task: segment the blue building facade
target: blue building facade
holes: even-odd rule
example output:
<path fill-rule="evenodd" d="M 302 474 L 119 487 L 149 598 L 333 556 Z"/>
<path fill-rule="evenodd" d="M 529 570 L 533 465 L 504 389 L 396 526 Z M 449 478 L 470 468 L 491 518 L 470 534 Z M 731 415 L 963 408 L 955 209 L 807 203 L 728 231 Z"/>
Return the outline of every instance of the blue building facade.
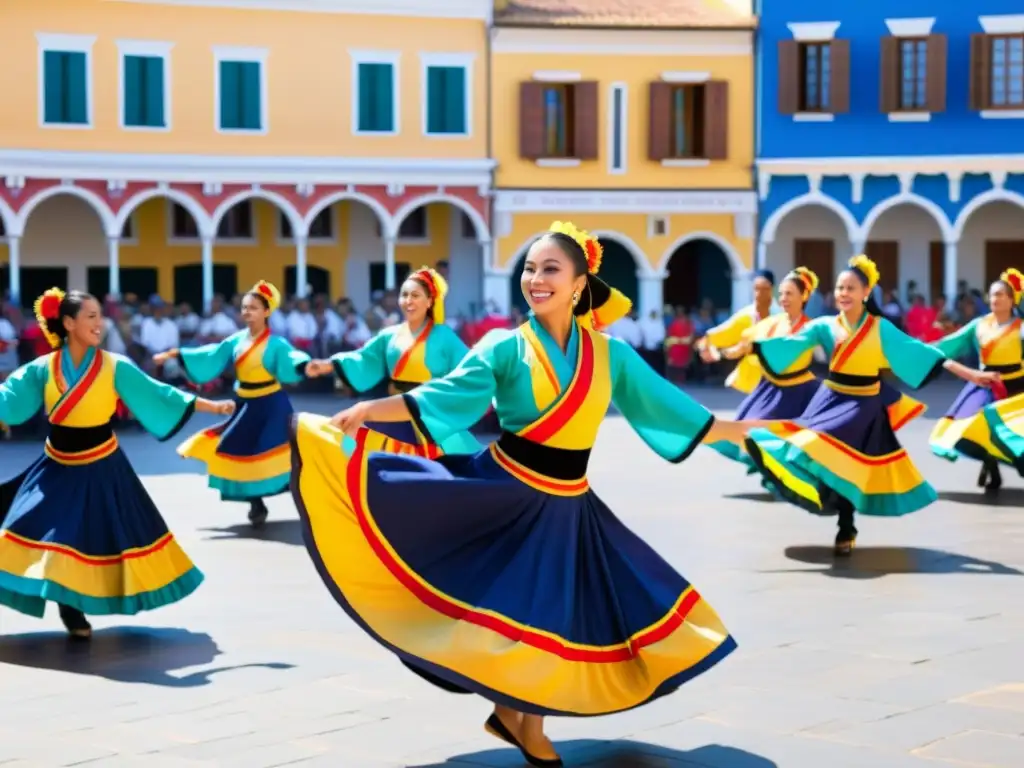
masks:
<path fill-rule="evenodd" d="M 883 289 L 896 290 L 901 302 L 911 293 L 952 299 L 962 284 L 983 290 L 1008 265 L 1024 269 L 1024 6 L 1020 0 L 980 0 L 968 3 L 937 3 L 932 0 L 862 0 L 857 3 L 824 3 L 819 0 L 763 0 L 759 3 L 757 173 L 760 208 L 759 265 L 784 273 L 799 263 L 815 269 L 828 289 L 842 264 L 854 253 L 866 252 L 880 264 Z"/>

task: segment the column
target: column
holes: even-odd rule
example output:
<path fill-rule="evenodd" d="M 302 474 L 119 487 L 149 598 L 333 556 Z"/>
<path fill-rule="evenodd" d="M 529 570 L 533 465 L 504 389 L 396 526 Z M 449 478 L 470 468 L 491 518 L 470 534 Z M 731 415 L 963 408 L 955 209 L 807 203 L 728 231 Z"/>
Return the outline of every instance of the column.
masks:
<path fill-rule="evenodd" d="M 756 261 L 755 262 L 754 268 L 760 270 L 766 268 L 767 260 L 767 250 L 770 243 L 763 241 L 759 241 L 757 247 Z"/>
<path fill-rule="evenodd" d="M 735 312 L 741 308 L 752 302 L 752 273 L 746 270 L 734 269 L 732 276 L 732 305 L 730 311 Z"/>
<path fill-rule="evenodd" d="M 214 239 L 212 235 L 203 235 L 201 240 L 202 244 L 202 286 L 203 306 L 204 312 L 209 312 L 211 308 L 214 295 Z"/>
<path fill-rule="evenodd" d="M 119 267 L 119 236 L 108 236 L 107 240 L 108 250 L 109 282 L 108 293 L 116 299 L 120 299 L 121 295 Z"/>
<path fill-rule="evenodd" d="M 308 293 L 307 245 L 307 238 L 304 236 L 295 236 L 296 258 L 296 293 L 299 298 L 306 298 Z"/>
<path fill-rule="evenodd" d="M 9 263 L 9 290 L 12 303 L 16 306 L 20 306 L 20 237 L 16 236 L 9 236 L 7 240 L 8 245 Z"/>
<path fill-rule="evenodd" d="M 955 305 L 958 291 L 958 243 L 954 242 L 946 242 L 944 253 L 944 283 L 943 288 L 947 302 L 947 307 L 952 309 Z"/>
<path fill-rule="evenodd" d="M 865 252 L 865 242 L 861 241 L 851 241 L 851 252 L 848 258 L 853 258 L 859 255 L 863 255 Z M 847 264 L 843 263 L 839 268 L 845 268 Z"/>
<path fill-rule="evenodd" d="M 664 289 L 663 284 L 667 274 L 663 272 L 655 273 L 648 273 L 638 272 L 639 292 L 637 310 L 641 318 L 647 318 L 653 309 L 660 315 L 664 302 Z"/>
<path fill-rule="evenodd" d="M 483 295 L 485 306 L 493 306 L 499 314 L 510 315 L 511 305 L 510 274 L 491 268 L 486 268 L 484 272 L 484 288 Z"/>
<path fill-rule="evenodd" d="M 384 241 L 385 249 L 385 288 L 390 291 L 396 289 L 396 277 L 395 254 L 396 240 L 394 237 L 386 236 Z"/>

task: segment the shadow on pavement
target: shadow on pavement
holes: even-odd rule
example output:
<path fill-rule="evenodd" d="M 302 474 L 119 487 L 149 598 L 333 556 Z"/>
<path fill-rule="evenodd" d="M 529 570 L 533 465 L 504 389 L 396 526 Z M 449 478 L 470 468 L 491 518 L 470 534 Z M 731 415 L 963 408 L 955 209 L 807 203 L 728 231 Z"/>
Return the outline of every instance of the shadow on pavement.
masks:
<path fill-rule="evenodd" d="M 710 768 L 779 768 L 776 763 L 768 759 L 740 749 L 716 744 L 683 751 L 632 741 L 604 741 L 588 739 L 584 740 L 558 741 L 555 745 L 566 764 L 583 768 Z M 407 766 L 407 768 L 456 768 L 460 766 L 487 766 L 491 768 L 518 768 L 525 764 L 519 752 L 512 749 L 497 749 L 450 757 L 446 762 Z"/>
<path fill-rule="evenodd" d="M 268 520 L 261 528 L 255 529 L 247 522 L 235 524 L 225 527 L 200 529 L 204 533 L 214 534 L 207 537 L 208 540 L 247 540 L 268 541 L 297 546 L 304 546 L 301 521 L 297 519 L 287 519 L 285 520 Z"/>
<path fill-rule="evenodd" d="M 850 558 L 835 558 L 832 546 L 791 546 L 786 548 L 785 555 L 788 559 L 807 564 L 828 566 L 821 570 L 787 570 L 787 572 L 799 572 L 821 574 L 837 578 L 870 579 L 897 574 L 957 574 L 1024 575 L 1021 571 L 994 561 L 989 561 L 946 551 L 911 547 L 868 547 L 855 549 Z"/>
<path fill-rule="evenodd" d="M 147 684 L 175 688 L 199 687 L 211 683 L 213 674 L 251 667 L 280 670 L 289 669 L 294 665 L 279 663 L 246 664 L 201 670 L 180 676 L 171 675 L 171 671 L 209 664 L 220 654 L 220 649 L 209 635 L 178 628 L 109 628 L 95 632 L 91 641 L 87 643 L 70 639 L 63 631 L 0 636 L 0 665 L 6 664 L 99 677 L 119 682 Z"/>
<path fill-rule="evenodd" d="M 1024 489 L 1014 488 L 1002 488 L 997 495 L 990 496 L 986 494 L 980 488 L 974 491 L 942 491 L 938 493 L 940 500 L 949 501 L 955 503 L 980 506 L 1007 507 L 1024 507 Z"/>
<path fill-rule="evenodd" d="M 750 501 L 764 503 L 777 503 L 780 501 L 774 495 L 768 492 L 742 492 L 731 494 L 723 494 L 724 498 Z"/>

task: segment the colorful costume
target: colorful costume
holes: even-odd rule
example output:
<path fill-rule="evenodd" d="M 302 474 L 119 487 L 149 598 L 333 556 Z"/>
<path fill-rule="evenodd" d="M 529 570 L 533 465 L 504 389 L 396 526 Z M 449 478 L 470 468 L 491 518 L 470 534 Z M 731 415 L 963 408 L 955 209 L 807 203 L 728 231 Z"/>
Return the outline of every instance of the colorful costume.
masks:
<path fill-rule="evenodd" d="M 705 336 L 697 342 L 698 350 L 709 345 L 721 349 L 731 347 L 745 340 L 747 334 L 756 326 L 778 313 L 778 308 L 773 304 L 769 314 L 763 317 L 758 313 L 755 305 L 751 304 L 735 313 L 723 323 L 709 330 Z M 760 380 L 762 371 L 755 354 L 748 354 L 741 359 L 725 381 L 725 385 L 748 395 L 753 392 Z"/>
<path fill-rule="evenodd" d="M 0 386 L 0 420 L 15 424 L 25 422 L 45 406 L 50 426 L 44 455 L 19 476 L 0 487 L 0 603 L 39 618 L 50 600 L 93 615 L 134 614 L 178 601 L 196 589 L 204 577 L 178 545 L 121 449 L 110 425 L 120 398 L 145 428 L 163 441 L 175 435 L 193 412 L 196 397 L 151 379 L 126 358 L 91 348 L 76 368 L 64 347 L 20 368 Z"/>
<path fill-rule="evenodd" d="M 1011 427 L 1008 433 L 1004 417 L 1024 409 L 1024 399 L 1012 397 L 1024 393 L 1024 369 L 1022 363 L 1022 319 L 1015 317 L 1003 326 L 990 314 L 974 320 L 934 344 L 948 357 L 954 359 L 966 356 L 972 349 L 977 353 L 984 370 L 998 372 L 1009 399 L 999 400 L 994 389 L 967 382 L 944 417 L 939 420 L 931 434 L 930 445 L 934 454 L 952 461 L 961 455 L 982 461 L 995 460 L 1012 464 L 1021 454 L 1021 447 L 1009 447 L 1004 443 L 1013 443 Z M 993 430 L 1002 433 L 998 446 L 994 439 Z"/>
<path fill-rule="evenodd" d="M 236 378 L 235 388 L 236 412 L 225 422 L 195 434 L 177 448 L 182 457 L 204 461 L 209 475 L 209 487 L 217 489 L 223 500 L 259 502 L 262 498 L 287 492 L 291 466 L 288 439 L 289 425 L 293 410 L 290 400 L 281 385 L 299 383 L 304 377 L 304 371 L 311 358 L 280 337 L 272 335 L 269 328 L 253 339 L 248 330 L 242 330 L 218 343 L 179 350 L 180 360 L 189 379 L 200 385 L 219 377 L 230 364 L 234 366 Z M 276 289 L 262 282 L 252 292 L 263 295 L 262 286 L 277 297 Z M 278 299 L 269 299 L 271 310 L 276 309 Z"/>
<path fill-rule="evenodd" d="M 925 407 L 880 380 L 881 370 L 888 369 L 914 389 L 922 386 L 941 370 L 946 359 L 941 351 L 904 334 L 887 320 L 865 312 L 856 328 L 849 328 L 843 316 L 816 318 L 795 335 L 756 342 L 755 351 L 764 369 L 776 376 L 818 345 L 830 355 L 829 374 L 800 418 L 765 429 L 751 430 L 746 443 L 749 454 L 772 488 L 786 499 L 814 513 L 834 514 L 833 495 L 846 500 L 856 511 L 869 515 L 896 516 L 916 511 L 936 500 L 935 491 L 922 477 L 894 435 L 898 428 L 923 412 Z"/>

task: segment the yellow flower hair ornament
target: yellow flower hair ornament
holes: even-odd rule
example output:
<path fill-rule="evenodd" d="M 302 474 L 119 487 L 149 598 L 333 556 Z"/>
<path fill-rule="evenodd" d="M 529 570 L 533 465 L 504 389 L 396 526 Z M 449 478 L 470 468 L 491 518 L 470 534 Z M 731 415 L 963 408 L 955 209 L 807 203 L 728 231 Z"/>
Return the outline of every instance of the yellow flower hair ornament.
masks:
<path fill-rule="evenodd" d="M 805 301 L 808 299 L 819 286 L 819 278 L 813 271 L 806 267 L 800 267 L 793 269 L 786 277 L 794 280 L 803 287 L 802 295 Z"/>
<path fill-rule="evenodd" d="M 250 292 L 263 298 L 267 303 L 270 313 L 274 312 L 281 306 L 281 295 L 278 289 L 272 284 L 266 281 L 261 280 L 252 288 Z"/>
<path fill-rule="evenodd" d="M 439 272 L 435 269 L 424 266 L 419 270 L 413 273 L 409 277 L 427 286 L 428 293 L 433 300 L 433 306 L 431 312 L 431 319 L 437 324 L 443 324 L 445 320 L 445 314 L 444 301 L 449 289 L 447 282 Z"/>
<path fill-rule="evenodd" d="M 1020 303 L 1024 289 L 1024 274 L 1014 268 L 1010 268 L 1000 275 L 1000 280 L 1008 285 L 1011 289 L 1013 295 L 1011 297 L 1015 306 Z"/>
<path fill-rule="evenodd" d="M 869 291 L 873 290 L 878 283 L 880 278 L 880 273 L 875 262 L 865 255 L 861 254 L 854 257 L 849 260 L 848 265 L 851 269 L 857 270 L 867 278 Z"/>
<path fill-rule="evenodd" d="M 58 288 L 51 288 L 43 293 L 34 303 L 34 311 L 37 322 L 45 338 L 53 349 L 59 348 L 62 342 L 60 337 L 49 329 L 48 322 L 58 320 L 60 316 L 60 308 L 66 294 Z"/>
<path fill-rule="evenodd" d="M 578 228 L 570 222 L 555 221 L 550 227 L 548 231 L 565 235 L 573 239 L 582 249 L 586 257 L 589 274 L 597 274 L 602 263 L 603 249 L 598 238 L 585 231 Z"/>

